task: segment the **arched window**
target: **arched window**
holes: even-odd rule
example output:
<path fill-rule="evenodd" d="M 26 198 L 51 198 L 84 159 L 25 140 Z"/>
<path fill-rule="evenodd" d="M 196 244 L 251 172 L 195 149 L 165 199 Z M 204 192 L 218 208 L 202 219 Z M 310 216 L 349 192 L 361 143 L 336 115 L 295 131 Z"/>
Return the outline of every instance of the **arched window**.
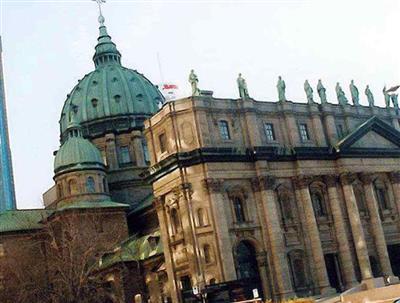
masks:
<path fill-rule="evenodd" d="M 388 191 L 384 182 L 383 181 L 378 179 L 374 181 L 374 187 L 376 198 L 377 201 L 380 209 L 380 211 L 389 210 L 390 208 L 390 203 L 388 195 Z"/>
<path fill-rule="evenodd" d="M 78 185 L 77 180 L 75 179 L 71 179 L 71 181 L 70 179 L 68 183 L 69 191 L 70 195 L 74 195 L 79 194 Z"/>
<path fill-rule="evenodd" d="M 171 211 L 171 222 L 173 230 L 174 235 L 175 234 L 179 232 L 181 228 L 180 223 L 178 212 L 174 207 Z"/>
<path fill-rule="evenodd" d="M 327 215 L 324 198 L 323 194 L 320 190 L 314 189 L 312 190 L 311 191 L 311 197 L 315 215 L 317 217 L 323 217 Z"/>
<path fill-rule="evenodd" d="M 234 210 L 234 211 L 236 222 L 240 223 L 245 222 L 245 218 L 244 205 L 242 199 L 238 197 L 233 197 L 232 199 Z"/>
<path fill-rule="evenodd" d="M 197 218 L 198 226 L 201 227 L 206 225 L 206 220 L 205 213 L 204 209 L 200 208 L 197 211 Z"/>
<path fill-rule="evenodd" d="M 293 215 L 291 201 L 291 197 L 289 193 L 279 188 L 278 187 L 277 191 L 279 207 L 281 214 L 283 223 L 284 222 L 285 222 L 293 219 Z"/>
<path fill-rule="evenodd" d="M 86 180 L 86 191 L 89 193 L 94 193 L 95 191 L 95 183 L 94 178 L 90 176 Z"/>
<path fill-rule="evenodd" d="M 212 256 L 211 249 L 210 245 L 206 244 L 205 244 L 203 248 L 204 254 L 204 260 L 206 264 L 208 264 L 212 262 Z"/>

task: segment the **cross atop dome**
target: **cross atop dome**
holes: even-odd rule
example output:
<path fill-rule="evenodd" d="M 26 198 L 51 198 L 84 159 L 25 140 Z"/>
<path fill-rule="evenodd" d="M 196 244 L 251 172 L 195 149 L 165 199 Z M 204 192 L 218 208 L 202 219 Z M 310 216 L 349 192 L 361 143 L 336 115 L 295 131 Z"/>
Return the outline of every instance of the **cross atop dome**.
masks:
<path fill-rule="evenodd" d="M 105 19 L 102 13 L 102 10 L 101 5 L 107 2 L 105 1 L 107 0 L 91 0 L 97 3 L 99 8 L 99 15 L 98 20 L 101 26 L 105 25 L 104 24 Z"/>

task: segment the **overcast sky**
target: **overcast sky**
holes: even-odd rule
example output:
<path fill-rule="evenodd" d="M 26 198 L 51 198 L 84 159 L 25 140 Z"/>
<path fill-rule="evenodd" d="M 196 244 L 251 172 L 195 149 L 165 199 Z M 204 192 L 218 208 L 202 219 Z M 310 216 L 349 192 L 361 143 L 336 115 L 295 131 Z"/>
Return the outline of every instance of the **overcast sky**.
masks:
<path fill-rule="evenodd" d="M 336 102 L 334 87 L 338 80 L 349 97 L 349 81 L 353 78 L 360 91 L 361 103 L 366 104 L 364 86 L 369 83 L 378 105 L 383 105 L 382 89 L 385 84 L 389 86 L 400 83 L 400 0 L 385 0 L 243 1 L 190 1 L 108 1 L 103 8 L 108 30 L 122 55 L 123 65 L 138 70 L 155 83 L 161 82 L 160 70 L 157 61 L 158 52 L 165 81 L 177 83 L 185 95 L 189 90 L 187 79 L 190 69 L 194 68 L 200 80 L 200 89 L 214 90 L 214 96 L 238 98 L 236 80 L 238 72 L 242 72 L 247 81 L 251 97 L 260 100 L 277 100 L 276 83 L 279 74 L 286 82 L 288 99 L 305 103 L 303 84 L 307 78 L 314 87 L 320 77 L 326 86 L 329 102 Z M 83 76 L 93 70 L 92 56 L 98 33 L 97 12 L 96 4 L 90 1 L 35 1 L 1 0 L 2 4 L 0 18 L 4 57 L 8 113 L 18 208 L 41 207 L 41 196 L 53 183 L 53 151 L 59 148 L 59 115 L 66 96 Z"/>

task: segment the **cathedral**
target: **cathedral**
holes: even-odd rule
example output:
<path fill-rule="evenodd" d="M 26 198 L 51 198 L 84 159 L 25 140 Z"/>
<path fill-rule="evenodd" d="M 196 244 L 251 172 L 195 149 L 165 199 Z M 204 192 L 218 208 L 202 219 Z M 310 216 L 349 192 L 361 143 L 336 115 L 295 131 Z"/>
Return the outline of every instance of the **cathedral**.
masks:
<path fill-rule="evenodd" d="M 284 81 L 280 78 L 278 83 L 279 101 L 257 101 L 250 97 L 244 79 L 239 75 L 238 82 L 240 98 L 225 99 L 214 97 L 213 92 L 197 89 L 198 80 L 193 70 L 190 76 L 193 92 L 192 96 L 167 102 L 156 86 L 141 73 L 123 66 L 120 53 L 112 40 L 100 14 L 99 35 L 93 58 L 94 70 L 85 75 L 68 94 L 60 114 L 60 147 L 54 154 L 54 186 L 43 194 L 44 208 L 27 210 L 8 209 L 0 211 L 0 302 L 205 302 L 225 302 L 242 301 L 256 297 L 278 301 L 296 297 L 318 297 L 331 296 L 361 285 L 373 288 L 375 283 L 396 284 L 400 275 L 400 113 L 397 103 L 382 108 L 374 105 L 372 94 L 367 90 L 369 105 L 360 105 L 357 89 L 352 82 L 352 103 L 348 102 L 341 88 L 337 86 L 338 104 L 327 99 L 321 81 L 317 89 L 321 101 L 315 102 L 310 84 L 305 83 L 308 103 L 287 101 Z M 398 101 L 385 91 L 385 99 Z"/>

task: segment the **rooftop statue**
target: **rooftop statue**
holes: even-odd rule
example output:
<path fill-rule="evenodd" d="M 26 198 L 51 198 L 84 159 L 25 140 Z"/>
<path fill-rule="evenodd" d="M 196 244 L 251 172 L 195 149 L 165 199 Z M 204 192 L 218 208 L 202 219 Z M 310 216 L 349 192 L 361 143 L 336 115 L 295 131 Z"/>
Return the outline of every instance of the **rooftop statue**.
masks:
<path fill-rule="evenodd" d="M 393 104 L 394 108 L 397 108 L 395 109 L 399 108 L 398 99 L 398 94 L 392 94 L 391 96 L 390 94 Z"/>
<path fill-rule="evenodd" d="M 367 97 L 369 106 L 372 107 L 374 106 L 374 97 L 369 87 L 369 85 L 367 85 L 365 90 L 365 94 Z"/>
<path fill-rule="evenodd" d="M 351 82 L 349 86 L 351 94 L 351 97 L 354 105 L 359 105 L 359 93 L 358 89 L 354 84 L 354 80 L 351 80 Z"/>
<path fill-rule="evenodd" d="M 321 104 L 326 103 L 327 103 L 326 92 L 326 90 L 322 83 L 321 79 L 318 80 L 317 88 L 318 94 L 320 98 L 321 102 Z"/>
<path fill-rule="evenodd" d="M 284 79 L 283 81 L 280 75 L 278 78 L 277 88 L 278 90 L 278 95 L 279 101 L 286 101 L 285 92 L 286 87 Z"/>
<path fill-rule="evenodd" d="M 304 88 L 307 98 L 308 103 L 314 103 L 313 96 L 313 90 L 308 81 L 309 80 L 305 80 L 304 87 Z"/>
<path fill-rule="evenodd" d="M 198 87 L 198 82 L 199 82 L 198 78 L 193 69 L 192 69 L 189 76 L 189 83 L 191 84 L 192 92 L 192 96 L 199 96 L 200 94 L 200 89 Z"/>
<path fill-rule="evenodd" d="M 385 104 L 387 108 L 390 107 L 390 96 L 387 91 L 386 86 L 384 86 L 383 91 L 384 96 Z"/>
<path fill-rule="evenodd" d="M 344 105 L 348 104 L 348 101 L 343 90 L 342 89 L 339 83 L 340 82 L 337 82 L 335 90 L 336 90 L 337 98 L 340 105 Z"/>
<path fill-rule="evenodd" d="M 245 99 L 249 98 L 249 95 L 246 80 L 243 78 L 241 73 L 240 72 L 237 79 L 237 83 L 239 91 L 240 98 L 244 100 Z"/>

